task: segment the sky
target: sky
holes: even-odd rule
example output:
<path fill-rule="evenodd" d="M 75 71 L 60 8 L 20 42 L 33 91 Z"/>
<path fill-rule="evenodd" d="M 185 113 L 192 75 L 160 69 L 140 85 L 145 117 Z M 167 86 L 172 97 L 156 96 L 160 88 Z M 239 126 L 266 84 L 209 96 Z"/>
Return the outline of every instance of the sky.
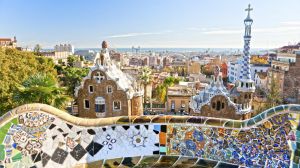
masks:
<path fill-rule="evenodd" d="M 251 16 L 254 21 L 252 28 L 252 35 L 251 48 L 274 48 L 289 44 L 293 44 L 300 41 L 300 0 L 0 0 L 0 38 L 17 36 L 18 45 L 25 47 L 32 47 L 36 44 L 40 44 L 44 48 L 53 48 L 54 45 L 62 43 L 70 43 L 77 48 L 100 48 L 103 40 L 107 41 L 111 48 L 125 48 L 135 46 L 139 46 L 143 48 L 243 48 L 243 32 L 244 26 L 243 21 L 247 14 L 245 10 L 250 2 L 253 9 Z"/>

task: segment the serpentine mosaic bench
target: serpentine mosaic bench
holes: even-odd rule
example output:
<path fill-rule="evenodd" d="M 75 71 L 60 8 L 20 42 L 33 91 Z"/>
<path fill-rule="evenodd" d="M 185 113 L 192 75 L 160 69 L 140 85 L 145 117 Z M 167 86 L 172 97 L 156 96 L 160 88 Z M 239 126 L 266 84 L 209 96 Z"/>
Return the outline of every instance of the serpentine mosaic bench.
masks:
<path fill-rule="evenodd" d="M 102 167 L 210 167 L 299 167 L 300 145 L 299 119 L 300 105 L 282 105 L 267 110 L 251 119 L 243 121 L 189 116 L 140 116 L 91 119 L 85 119 L 72 116 L 53 107 L 42 104 L 27 104 L 10 111 L 0 118 L 0 167 Z"/>

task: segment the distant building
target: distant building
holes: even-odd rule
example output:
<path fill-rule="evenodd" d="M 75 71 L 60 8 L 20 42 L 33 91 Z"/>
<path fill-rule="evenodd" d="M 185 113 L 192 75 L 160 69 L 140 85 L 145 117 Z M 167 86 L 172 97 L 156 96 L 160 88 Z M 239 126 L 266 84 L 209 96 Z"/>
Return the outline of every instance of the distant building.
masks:
<path fill-rule="evenodd" d="M 284 46 L 278 49 L 280 51 L 278 52 L 285 53 L 290 53 L 295 50 L 300 50 L 300 42 L 294 45 L 290 45 Z"/>
<path fill-rule="evenodd" d="M 63 62 L 67 62 L 67 57 L 74 54 L 74 47 L 72 45 L 68 44 L 59 44 L 61 45 L 56 45 L 54 46 L 54 50 L 50 51 L 42 51 L 41 54 L 43 56 L 48 57 L 53 59 L 55 63 L 58 63 L 58 60 L 62 60 Z"/>
<path fill-rule="evenodd" d="M 226 62 L 224 62 L 222 63 L 220 69 L 221 67 L 222 76 L 223 78 L 227 78 L 228 76 L 228 67 Z"/>
<path fill-rule="evenodd" d="M 236 62 L 229 62 L 228 65 L 227 73 L 228 77 L 228 81 L 232 83 L 234 83 L 239 79 L 241 68 L 242 64 L 241 66 L 242 59 L 240 59 Z M 257 72 L 267 72 L 271 66 L 272 65 L 266 64 L 250 64 L 250 66 L 251 78 L 254 79 Z"/>
<path fill-rule="evenodd" d="M 184 113 L 182 112 L 188 113 L 189 111 L 189 102 L 191 97 L 193 93 L 191 88 L 187 86 L 180 85 L 176 85 L 172 87 L 168 87 L 167 94 L 167 110 L 168 112 L 177 113 Z"/>
<path fill-rule="evenodd" d="M 282 52 L 277 53 L 276 61 L 277 59 L 277 61 L 286 62 L 295 62 L 296 60 L 296 53 L 295 53 L 296 51 L 295 50 L 290 53 L 280 53 Z"/>
<path fill-rule="evenodd" d="M 143 58 L 143 62 L 142 66 L 149 66 L 149 57 L 145 57 Z"/>
<path fill-rule="evenodd" d="M 95 59 L 96 53 L 95 51 L 91 50 L 78 50 L 73 54 L 83 56 L 85 60 L 92 61 Z"/>
<path fill-rule="evenodd" d="M 132 57 L 130 58 L 129 59 L 129 63 L 128 61 L 129 65 L 130 66 L 143 66 L 144 64 L 144 60 L 140 59 L 141 58 Z"/>
<path fill-rule="evenodd" d="M 297 54 L 296 57 L 295 62 L 290 62 L 277 60 L 273 60 L 271 65 L 272 67 L 268 73 L 268 89 L 270 89 L 272 80 L 272 78 L 274 78 L 279 87 L 280 90 L 279 90 L 283 97 L 286 102 L 293 103 L 300 103 L 300 97 L 299 93 L 300 89 L 300 60 L 300 54 Z"/>
<path fill-rule="evenodd" d="M 255 75 L 254 81 L 256 86 L 262 89 L 267 89 L 267 72 L 257 72 Z"/>
<path fill-rule="evenodd" d="M 171 57 L 167 56 L 163 58 L 163 67 L 166 67 L 171 65 L 172 59 Z"/>
<path fill-rule="evenodd" d="M 17 41 L 15 36 L 13 39 L 9 38 L 0 38 L 0 47 L 9 48 L 16 48 L 17 46 Z"/>
<path fill-rule="evenodd" d="M 75 89 L 75 96 L 77 101 L 78 111 L 78 116 L 81 117 L 93 118 L 100 117 L 128 116 L 135 115 L 143 115 L 143 111 L 142 102 L 143 92 L 137 84 L 134 78 L 123 72 L 111 61 L 107 45 L 105 41 L 102 44 L 102 49 L 100 53 L 97 53 L 95 66 L 91 68 L 89 74 L 83 80 L 80 86 Z"/>
<path fill-rule="evenodd" d="M 201 66 L 199 62 L 191 61 L 187 61 L 187 65 L 188 63 L 187 68 L 188 74 L 199 74 L 201 71 Z"/>
<path fill-rule="evenodd" d="M 151 67 L 156 67 L 157 65 L 157 59 L 158 55 L 157 57 L 153 51 L 148 58 L 149 58 L 149 64 L 147 64 Z"/>
<path fill-rule="evenodd" d="M 62 44 L 54 46 L 55 55 L 55 59 L 67 59 L 67 57 L 74 54 L 74 47 L 70 44 Z"/>
<path fill-rule="evenodd" d="M 111 51 L 110 52 L 110 56 L 111 60 L 113 60 L 117 62 L 122 63 L 123 57 L 123 55 L 122 54 L 117 52 L 113 50 Z"/>

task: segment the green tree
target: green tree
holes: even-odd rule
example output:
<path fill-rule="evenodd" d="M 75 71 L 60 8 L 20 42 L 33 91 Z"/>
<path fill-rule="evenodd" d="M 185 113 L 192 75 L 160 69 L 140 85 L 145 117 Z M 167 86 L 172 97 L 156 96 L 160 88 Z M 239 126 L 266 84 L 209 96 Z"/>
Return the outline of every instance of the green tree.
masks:
<path fill-rule="evenodd" d="M 63 60 L 62 59 L 58 59 L 58 64 L 60 65 L 64 65 L 63 62 Z"/>
<path fill-rule="evenodd" d="M 80 57 L 79 55 L 80 61 L 84 61 L 84 59 L 85 61 L 84 56 L 80 55 Z"/>
<path fill-rule="evenodd" d="M 282 103 L 282 97 L 280 93 L 280 89 L 278 83 L 275 78 L 273 74 L 272 73 L 270 87 L 268 91 L 267 98 L 267 105 L 266 103 L 267 108 L 270 108 L 278 105 Z"/>
<path fill-rule="evenodd" d="M 33 52 L 20 51 L 15 49 L 0 49 L 0 103 L 0 116 L 13 108 L 17 107 L 18 104 L 13 100 L 13 92 L 17 86 L 23 83 L 25 79 L 26 79 L 31 75 L 33 75 L 39 72 L 42 73 L 46 73 L 50 74 L 54 77 L 56 77 L 56 71 L 54 68 L 54 64 L 52 59 L 35 55 Z"/>
<path fill-rule="evenodd" d="M 20 105 L 30 103 L 40 103 L 52 105 L 52 106 L 63 109 L 67 104 L 70 99 L 65 93 L 66 89 L 62 87 L 59 87 L 57 82 L 55 78 L 51 75 L 43 74 L 38 73 L 29 77 L 29 78 L 25 80 L 22 84 L 17 86 L 17 88 L 14 92 L 13 97 L 16 103 L 17 101 L 18 105 Z"/>
<path fill-rule="evenodd" d="M 147 90 L 146 90 L 148 83 L 149 85 L 152 81 L 151 74 L 152 72 L 150 68 L 146 67 L 142 68 L 142 69 L 139 75 L 139 79 L 140 79 L 144 87 L 144 102 L 145 104 L 148 97 L 147 94 Z"/>
<path fill-rule="evenodd" d="M 88 75 L 89 69 L 87 68 L 82 68 L 68 67 L 64 67 L 62 71 L 63 77 L 62 75 L 61 80 L 63 84 L 63 85 L 67 87 L 67 91 L 68 95 L 72 96 L 73 98 L 74 94 L 75 87 L 79 85 L 83 78 L 84 77 Z"/>
<path fill-rule="evenodd" d="M 171 76 L 166 78 L 165 78 L 164 82 L 161 84 L 157 86 L 156 91 L 156 97 L 161 103 L 165 103 L 166 101 L 168 87 L 174 86 L 174 85 L 179 83 L 181 80 L 180 78 L 176 78 Z"/>
<path fill-rule="evenodd" d="M 39 56 L 41 56 L 41 50 L 42 48 L 40 44 L 36 44 L 34 48 L 34 53 Z"/>
<path fill-rule="evenodd" d="M 73 67 L 76 61 L 79 61 L 81 59 L 79 57 L 74 55 L 71 55 L 67 57 L 67 65 Z"/>

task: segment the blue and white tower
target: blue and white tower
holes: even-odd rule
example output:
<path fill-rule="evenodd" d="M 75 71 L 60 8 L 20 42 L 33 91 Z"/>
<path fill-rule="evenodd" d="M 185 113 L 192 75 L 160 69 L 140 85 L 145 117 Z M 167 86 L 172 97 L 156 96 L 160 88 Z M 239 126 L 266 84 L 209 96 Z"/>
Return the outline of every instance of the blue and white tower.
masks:
<path fill-rule="evenodd" d="M 237 85 L 237 91 L 240 93 L 239 102 L 242 106 L 242 110 L 245 114 L 251 111 L 253 94 L 255 90 L 255 86 L 254 82 L 251 77 L 250 56 L 250 51 L 249 53 L 250 48 L 251 32 L 251 26 L 253 22 L 253 21 L 250 16 L 250 11 L 254 10 L 250 7 L 250 3 L 247 9 L 244 10 L 248 12 L 248 14 L 244 22 L 245 26 L 244 43 L 243 58 L 241 64 L 241 69 L 239 79 Z"/>

